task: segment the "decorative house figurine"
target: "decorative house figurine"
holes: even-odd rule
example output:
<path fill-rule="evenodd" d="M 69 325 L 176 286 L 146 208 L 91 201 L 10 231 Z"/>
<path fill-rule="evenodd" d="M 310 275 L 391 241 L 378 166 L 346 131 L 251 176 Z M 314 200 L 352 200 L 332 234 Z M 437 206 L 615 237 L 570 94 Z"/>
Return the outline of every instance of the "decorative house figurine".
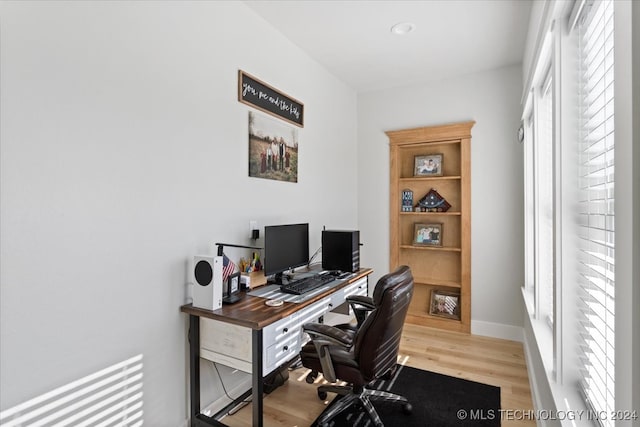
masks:
<path fill-rule="evenodd" d="M 410 189 L 406 189 L 402 191 L 401 210 L 401 212 L 412 212 L 413 210 L 413 193 Z"/>
<path fill-rule="evenodd" d="M 421 212 L 445 212 L 449 210 L 451 206 L 435 189 L 431 189 L 418 203 L 415 210 Z"/>

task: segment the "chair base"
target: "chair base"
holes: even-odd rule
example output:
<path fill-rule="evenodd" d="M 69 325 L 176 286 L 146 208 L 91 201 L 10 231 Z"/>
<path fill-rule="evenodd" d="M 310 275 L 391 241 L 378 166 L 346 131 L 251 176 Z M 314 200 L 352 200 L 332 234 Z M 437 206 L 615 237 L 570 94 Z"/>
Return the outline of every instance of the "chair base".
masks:
<path fill-rule="evenodd" d="M 372 401 L 387 401 L 396 402 L 402 404 L 403 410 L 406 414 L 410 414 L 412 409 L 411 405 L 405 397 L 395 394 L 383 391 L 361 387 L 357 390 L 350 386 L 343 386 L 328 384 L 318 387 L 318 396 L 324 396 L 329 392 L 335 393 L 343 397 L 320 416 L 317 422 L 318 427 L 322 427 L 340 413 L 354 404 L 359 403 L 365 410 L 367 414 L 375 426 L 384 426 L 371 402 Z"/>

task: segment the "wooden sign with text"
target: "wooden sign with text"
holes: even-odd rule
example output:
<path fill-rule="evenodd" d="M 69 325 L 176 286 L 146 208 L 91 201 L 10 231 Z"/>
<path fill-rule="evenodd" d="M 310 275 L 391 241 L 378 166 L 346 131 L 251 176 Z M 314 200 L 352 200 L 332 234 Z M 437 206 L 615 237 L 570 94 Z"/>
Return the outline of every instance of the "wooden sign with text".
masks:
<path fill-rule="evenodd" d="M 285 120 L 297 126 L 304 127 L 304 105 L 300 102 L 286 95 L 274 88 L 239 69 L 238 82 L 238 99 L 239 101 L 272 115 Z"/>

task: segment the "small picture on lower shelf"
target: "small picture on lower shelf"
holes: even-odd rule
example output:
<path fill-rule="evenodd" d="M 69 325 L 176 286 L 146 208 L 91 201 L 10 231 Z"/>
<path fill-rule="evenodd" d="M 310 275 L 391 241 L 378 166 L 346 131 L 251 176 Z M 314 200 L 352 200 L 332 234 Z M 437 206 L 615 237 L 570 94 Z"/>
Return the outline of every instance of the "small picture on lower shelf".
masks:
<path fill-rule="evenodd" d="M 414 225 L 414 236 L 413 245 L 420 246 L 442 246 L 442 231 L 443 223 L 432 223 L 428 224 L 418 223 Z"/>
<path fill-rule="evenodd" d="M 460 295 L 448 292 L 437 290 L 433 290 L 431 294 L 431 299 L 429 313 L 430 315 L 435 316 L 443 317 L 451 319 L 460 320 L 460 312 L 459 303 Z"/>

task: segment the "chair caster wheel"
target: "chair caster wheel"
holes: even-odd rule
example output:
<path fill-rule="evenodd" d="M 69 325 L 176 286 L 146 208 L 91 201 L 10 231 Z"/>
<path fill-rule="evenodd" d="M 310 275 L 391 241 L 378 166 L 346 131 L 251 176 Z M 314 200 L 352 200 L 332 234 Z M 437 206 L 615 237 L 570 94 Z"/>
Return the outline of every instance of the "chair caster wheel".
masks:
<path fill-rule="evenodd" d="M 406 403 L 402 405 L 402 409 L 404 414 L 408 415 L 412 413 L 412 406 L 410 403 Z"/>
<path fill-rule="evenodd" d="M 328 395 L 327 392 L 322 391 L 318 390 L 317 394 L 320 400 L 324 400 L 326 399 Z"/>
<path fill-rule="evenodd" d="M 305 382 L 312 385 L 318 376 L 318 372 L 314 371 L 311 371 L 306 377 Z"/>

